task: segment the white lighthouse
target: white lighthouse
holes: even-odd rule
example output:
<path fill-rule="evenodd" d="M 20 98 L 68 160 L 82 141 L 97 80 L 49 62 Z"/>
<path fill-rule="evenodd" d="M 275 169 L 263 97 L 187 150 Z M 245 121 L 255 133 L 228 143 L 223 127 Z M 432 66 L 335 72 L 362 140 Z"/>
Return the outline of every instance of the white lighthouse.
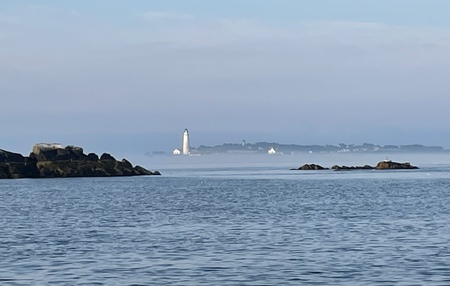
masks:
<path fill-rule="evenodd" d="M 182 147 L 182 154 L 184 155 L 188 155 L 190 154 L 189 145 L 189 134 L 187 129 L 185 129 L 183 134 Z"/>

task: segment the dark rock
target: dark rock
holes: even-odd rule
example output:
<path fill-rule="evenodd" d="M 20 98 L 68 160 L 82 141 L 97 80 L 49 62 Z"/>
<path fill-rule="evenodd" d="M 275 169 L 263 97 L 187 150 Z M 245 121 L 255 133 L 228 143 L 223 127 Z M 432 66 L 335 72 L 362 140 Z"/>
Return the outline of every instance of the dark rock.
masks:
<path fill-rule="evenodd" d="M 0 149 L 0 162 L 25 162 L 25 157 L 20 154 L 16 153 L 10 152 Z"/>
<path fill-rule="evenodd" d="M 331 168 L 336 171 L 349 170 L 368 170 L 375 169 L 379 170 L 386 169 L 418 169 L 418 167 L 410 165 L 410 163 L 400 163 L 389 161 L 381 161 L 374 167 L 368 165 L 360 166 L 341 166 L 335 165 Z"/>
<path fill-rule="evenodd" d="M 23 163 L 9 163 L 10 165 L 9 167 L 10 173 L 11 178 L 37 178 L 39 177 L 39 173 L 35 163 L 33 162 L 25 162 Z"/>
<path fill-rule="evenodd" d="M 133 167 L 131 163 L 127 160 L 126 159 L 122 159 L 121 163 L 124 168 L 134 169 L 133 168 Z"/>
<path fill-rule="evenodd" d="M 109 154 L 105 153 L 99 158 L 96 154 L 92 153 L 85 155 L 82 148 L 73 146 L 68 146 L 64 148 L 59 144 L 36 144 L 33 149 L 29 157 L 24 157 L 19 154 L 6 151 L 0 149 L 0 179 L 13 178 L 44 178 L 67 177 L 95 177 L 118 176 L 154 175 L 161 175 L 158 171 L 154 173 L 140 166 L 134 167 L 128 160 L 124 159 L 117 161 Z"/>
<path fill-rule="evenodd" d="M 116 161 L 115 165 L 115 169 L 119 172 L 123 172 L 121 173 L 126 176 L 138 175 L 139 174 L 135 174 L 135 170 L 133 168 L 132 164 L 128 161 L 126 159 L 122 159 L 122 161 Z"/>
<path fill-rule="evenodd" d="M 70 146 L 66 146 L 65 149 L 69 152 L 73 154 L 79 155 L 80 156 L 84 155 L 83 152 L 83 148 L 77 146 L 69 145 Z"/>
<path fill-rule="evenodd" d="M 295 170 L 326 170 L 329 168 L 325 168 L 319 165 L 313 164 L 304 164 L 304 165 L 300 167 L 297 169 Z"/>
<path fill-rule="evenodd" d="M 32 158 L 25 157 L 20 154 L 7 151 L 0 149 L 0 178 L 34 178 L 38 177 L 38 171 L 36 167 L 35 162 Z"/>
<path fill-rule="evenodd" d="M 85 159 L 85 160 L 90 161 L 98 161 L 99 159 L 98 155 L 97 155 L 94 153 L 89 153 Z"/>
<path fill-rule="evenodd" d="M 0 179 L 5 179 L 10 178 L 10 176 L 9 165 L 6 163 L 0 163 Z"/>
<path fill-rule="evenodd" d="M 100 160 L 111 160 L 115 161 L 116 159 L 114 157 L 107 153 L 103 153 L 100 158 Z"/>
<path fill-rule="evenodd" d="M 154 173 L 142 167 L 138 165 L 134 167 L 134 170 L 138 173 L 136 174 L 143 175 L 159 175 L 161 174 L 157 171 L 156 170 L 155 173 Z M 158 173 L 156 174 L 155 174 L 156 172 Z"/>
<path fill-rule="evenodd" d="M 401 163 L 389 161 L 381 161 L 376 165 L 375 169 L 379 170 L 388 169 L 420 169 L 416 166 L 414 166 L 409 163 L 410 162 Z"/>
<path fill-rule="evenodd" d="M 11 178 L 35 178 L 39 177 L 39 173 L 36 167 L 36 166 L 35 162 L 9 162 L 11 163 L 0 162 L 0 179 Z"/>
<path fill-rule="evenodd" d="M 368 165 L 360 166 L 341 166 L 335 165 L 331 167 L 333 168 L 332 169 L 336 171 L 351 170 L 369 170 L 373 169 L 373 167 Z"/>

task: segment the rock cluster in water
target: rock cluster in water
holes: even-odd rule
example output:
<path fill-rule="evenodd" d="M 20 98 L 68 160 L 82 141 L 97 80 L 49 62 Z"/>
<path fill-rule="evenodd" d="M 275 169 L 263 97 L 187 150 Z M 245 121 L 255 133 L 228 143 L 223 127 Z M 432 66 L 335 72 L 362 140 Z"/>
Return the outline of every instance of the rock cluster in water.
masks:
<path fill-rule="evenodd" d="M 298 167 L 300 168 L 292 169 L 290 170 L 327 170 L 330 168 L 326 168 L 316 164 L 303 164 L 305 165 Z"/>
<path fill-rule="evenodd" d="M 330 168 L 336 171 L 347 170 L 370 170 L 375 168 L 369 165 L 359 166 L 343 166 L 335 165 Z"/>
<path fill-rule="evenodd" d="M 369 166 L 371 165 L 357 166 L 343 166 L 335 165 L 331 167 L 331 169 L 336 171 L 349 170 L 369 170 L 374 169 L 378 170 L 395 169 L 418 169 L 418 167 L 414 166 L 407 162 L 403 163 L 394 162 L 390 161 L 381 161 L 375 167 Z M 304 165 L 292 170 L 329 170 L 329 168 L 326 168 L 319 165 L 313 164 L 304 164 Z"/>
<path fill-rule="evenodd" d="M 67 177 L 98 177 L 121 176 L 156 175 L 160 175 L 159 171 L 150 171 L 140 166 L 133 166 L 130 162 L 125 159 L 118 161 L 114 157 L 107 153 L 103 153 L 99 158 L 95 153 L 84 154 L 82 147 L 70 146 L 63 147 L 59 144 L 36 144 L 28 157 L 23 156 L 20 154 L 6 151 L 0 149 L 0 179 L 13 178 L 44 178 Z"/>
<path fill-rule="evenodd" d="M 410 162 L 401 163 L 389 161 L 380 161 L 374 168 L 379 170 L 382 169 L 420 169 L 416 166 L 414 166 L 409 163 Z"/>

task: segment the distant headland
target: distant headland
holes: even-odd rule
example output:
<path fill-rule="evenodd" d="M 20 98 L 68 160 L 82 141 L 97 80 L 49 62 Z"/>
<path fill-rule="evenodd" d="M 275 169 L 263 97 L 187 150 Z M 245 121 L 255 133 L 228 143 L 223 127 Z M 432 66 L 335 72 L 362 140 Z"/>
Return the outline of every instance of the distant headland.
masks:
<path fill-rule="evenodd" d="M 100 157 L 94 153 L 84 154 L 82 147 L 72 146 L 63 146 L 58 143 L 41 143 L 33 146 L 32 151 L 28 157 L 23 156 L 20 154 L 7 151 L 0 149 L 0 179 L 29 178 L 45 178 L 68 177 L 99 177 L 122 176 L 155 175 L 160 175 L 159 171 L 150 171 L 140 166 L 133 166 L 130 162 L 125 159 L 119 161 L 107 153 L 103 153 Z"/>
<path fill-rule="evenodd" d="M 221 145 L 209 146 L 201 145 L 197 148 L 193 147 L 189 147 L 189 155 L 222 154 L 258 154 L 281 155 L 286 155 L 300 153 L 431 153 L 450 152 L 439 146 L 427 146 L 418 144 L 404 145 L 377 145 L 369 143 L 365 143 L 361 145 L 350 144 L 326 145 L 306 145 L 284 144 L 273 142 L 266 142 L 248 143 L 245 140 L 241 143 L 225 143 Z M 170 155 L 164 151 L 154 151 L 151 153 L 147 153 L 147 155 Z M 183 155 L 182 150 L 176 149 L 170 154 L 177 155 Z"/>

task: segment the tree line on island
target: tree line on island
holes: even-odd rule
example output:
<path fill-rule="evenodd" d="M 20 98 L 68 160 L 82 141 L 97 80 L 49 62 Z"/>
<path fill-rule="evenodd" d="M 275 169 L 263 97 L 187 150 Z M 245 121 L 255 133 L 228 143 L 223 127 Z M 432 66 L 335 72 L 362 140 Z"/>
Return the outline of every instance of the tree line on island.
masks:
<path fill-rule="evenodd" d="M 226 143 L 219 145 L 210 146 L 202 145 L 198 147 L 190 147 L 190 154 L 231 154 L 235 153 L 252 154 L 267 154 L 269 149 L 273 149 L 275 154 L 313 153 L 378 153 L 382 152 L 399 153 L 415 153 L 447 152 L 449 151 L 440 146 L 427 146 L 419 144 L 401 145 L 378 145 L 369 143 L 365 143 L 360 145 L 354 144 L 347 144 L 341 143 L 337 145 L 308 145 L 284 144 L 273 142 L 265 142 L 249 143 L 244 140 L 240 143 Z M 154 151 L 151 153 L 147 151 L 146 155 L 165 155 L 166 151 Z"/>
<path fill-rule="evenodd" d="M 241 143 L 225 143 L 221 145 L 211 146 L 200 145 L 198 148 L 192 148 L 191 151 L 202 153 L 226 153 L 235 151 L 257 153 L 266 153 L 270 148 L 274 148 L 277 152 L 281 152 L 285 154 L 299 152 L 312 152 L 316 153 L 319 152 L 328 153 L 343 152 L 365 153 L 388 152 L 442 152 L 446 150 L 440 146 L 426 146 L 418 144 L 404 145 L 383 145 L 385 146 L 367 143 L 361 145 L 341 143 L 337 145 L 306 145 L 286 144 L 265 142 L 247 143 L 245 140 Z"/>

